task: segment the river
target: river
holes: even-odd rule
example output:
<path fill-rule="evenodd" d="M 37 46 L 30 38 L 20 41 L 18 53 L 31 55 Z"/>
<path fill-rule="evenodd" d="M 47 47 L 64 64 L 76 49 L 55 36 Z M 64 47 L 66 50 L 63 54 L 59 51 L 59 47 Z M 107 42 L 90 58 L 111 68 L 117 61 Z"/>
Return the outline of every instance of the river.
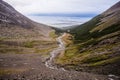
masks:
<path fill-rule="evenodd" d="M 59 43 L 59 47 L 53 50 L 50 54 L 50 55 L 49 59 L 46 60 L 45 65 L 47 67 L 51 69 L 59 70 L 66 71 L 68 70 L 65 70 L 65 69 L 61 67 L 62 68 L 58 68 L 54 63 L 54 60 L 56 56 L 60 54 L 61 52 L 65 50 L 65 45 L 63 39 L 62 41 L 62 37 L 66 35 L 66 33 L 63 34 L 63 35 L 57 38 L 57 42 Z M 111 74 L 108 75 L 108 80 L 118 80 L 120 78 L 118 76 Z M 77 71 L 72 71 L 75 72 Z M 96 80 L 98 80 L 97 78 Z M 107 75 L 106 74 L 106 76 L 107 76 Z"/>
<path fill-rule="evenodd" d="M 53 50 L 50 54 L 50 58 L 46 60 L 48 61 L 45 62 L 46 67 L 48 67 L 52 69 L 58 69 L 57 65 L 56 67 L 54 63 L 54 58 L 63 51 L 65 50 L 64 40 L 63 42 L 62 37 L 66 35 L 65 32 L 63 35 L 57 38 L 57 42 L 59 43 L 59 47 Z M 64 68 L 58 68 L 60 69 L 65 71 Z"/>

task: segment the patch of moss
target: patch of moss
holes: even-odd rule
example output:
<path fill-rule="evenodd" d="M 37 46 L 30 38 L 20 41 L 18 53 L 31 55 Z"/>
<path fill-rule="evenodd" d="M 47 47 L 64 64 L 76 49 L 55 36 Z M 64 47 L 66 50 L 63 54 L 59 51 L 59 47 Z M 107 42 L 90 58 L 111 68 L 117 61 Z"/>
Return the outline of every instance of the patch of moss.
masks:
<path fill-rule="evenodd" d="M 42 47 L 47 49 L 46 50 L 42 50 L 38 52 L 45 53 L 43 52 L 48 52 L 47 48 L 48 48 L 50 45 L 52 50 L 53 47 L 57 47 L 57 43 L 54 41 L 47 41 L 33 40 L 26 40 L 20 41 L 16 39 L 14 40 L 15 39 L 11 40 L 10 39 L 6 40 L 5 40 L 1 42 L 0 43 L 0 53 L 10 53 L 19 54 L 34 53 L 35 48 L 41 48 L 39 47 L 44 46 Z"/>
<path fill-rule="evenodd" d="M 35 47 L 34 46 L 34 42 L 33 41 L 29 41 L 24 43 L 24 47 L 31 48 Z"/>
<path fill-rule="evenodd" d="M 0 69 L 0 75 L 12 74 L 10 73 L 13 73 L 9 70 L 4 70 Z"/>
<path fill-rule="evenodd" d="M 13 74 L 20 72 L 22 72 L 26 70 L 24 69 L 12 69 L 6 68 L 8 69 L 0 69 L 0 75 Z"/>
<path fill-rule="evenodd" d="M 12 53 L 10 52 L 15 53 L 19 53 L 23 51 L 23 49 L 13 48 L 0 48 L 0 53 Z"/>
<path fill-rule="evenodd" d="M 87 49 L 86 47 L 84 51 L 80 51 L 78 47 L 77 46 L 79 45 L 75 46 L 77 45 L 72 45 L 68 47 L 67 48 L 62 56 L 58 56 L 56 59 L 56 63 L 61 65 L 65 65 L 72 64 L 73 66 L 76 65 L 80 65 L 78 64 L 84 65 L 88 64 L 87 65 L 94 63 L 93 64 L 98 62 L 106 60 L 112 57 L 110 56 L 113 55 L 114 55 L 114 51 L 111 50 L 116 46 L 119 45 L 118 43 L 116 44 L 112 44 L 100 45 L 100 46 L 96 48 L 92 47 L 91 47 Z"/>
<path fill-rule="evenodd" d="M 49 34 L 49 36 L 55 39 L 57 36 L 55 32 L 56 31 L 51 31 Z"/>
<path fill-rule="evenodd" d="M 45 58 L 50 56 L 50 52 L 56 48 L 56 46 L 52 46 L 50 47 L 41 49 L 37 48 L 34 49 L 34 53 L 38 53 L 39 54 L 43 57 Z"/>
<path fill-rule="evenodd" d="M 87 62 L 87 64 L 97 62 L 108 59 L 110 57 L 106 55 L 91 55 L 87 57 L 81 61 L 81 62 L 86 64 Z"/>
<path fill-rule="evenodd" d="M 58 56 L 56 59 L 56 63 L 61 64 L 71 64 L 72 63 L 73 64 L 79 61 L 80 57 L 81 56 L 85 54 L 79 54 L 79 49 L 78 51 L 77 47 L 73 46 L 69 46 L 71 47 L 67 48 L 62 56 Z"/>
<path fill-rule="evenodd" d="M 65 51 L 65 55 L 64 56 L 71 58 L 72 57 L 79 52 L 78 51 L 76 48 L 72 48 L 70 49 L 66 49 Z"/>
<path fill-rule="evenodd" d="M 92 38 L 90 40 L 77 44 L 79 48 L 79 49 L 87 47 L 90 45 L 94 45 L 98 43 L 98 41 L 96 39 Z"/>
<path fill-rule="evenodd" d="M 105 35 L 97 39 L 97 41 L 100 41 L 105 39 L 114 37 L 115 36 L 120 35 L 120 31 L 115 31 L 117 32 L 114 32 L 110 34 Z"/>
<path fill-rule="evenodd" d="M 0 48 L 8 48 L 9 46 L 4 44 L 0 44 Z"/>
<path fill-rule="evenodd" d="M 116 32 L 120 30 L 120 25 L 118 24 L 114 25 L 112 25 L 105 29 L 99 32 L 100 31 L 97 31 L 90 33 L 90 36 L 94 38 L 98 38 L 103 36 L 106 35 L 110 34 L 111 33 Z"/>
<path fill-rule="evenodd" d="M 73 44 L 73 36 L 72 35 L 68 33 L 63 33 L 66 34 L 62 37 L 62 41 L 63 40 L 66 47 L 67 47 Z"/>
<path fill-rule="evenodd" d="M 55 42 L 49 41 L 40 41 L 35 40 L 31 41 L 27 41 L 23 43 L 23 47 L 32 48 L 36 46 L 43 45 L 48 45 L 55 44 Z"/>
<path fill-rule="evenodd" d="M 48 49 L 37 49 L 36 48 L 35 53 L 46 53 L 51 51 L 53 49 L 50 48 L 46 48 Z"/>
<path fill-rule="evenodd" d="M 5 39 L 0 37 L 0 42 L 4 40 Z"/>

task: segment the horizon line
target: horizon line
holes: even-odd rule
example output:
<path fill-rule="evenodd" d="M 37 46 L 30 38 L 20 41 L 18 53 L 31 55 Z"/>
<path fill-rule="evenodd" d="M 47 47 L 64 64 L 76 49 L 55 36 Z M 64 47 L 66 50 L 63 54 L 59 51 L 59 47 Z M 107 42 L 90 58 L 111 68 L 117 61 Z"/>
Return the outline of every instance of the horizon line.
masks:
<path fill-rule="evenodd" d="M 65 17 L 94 17 L 98 15 L 97 13 L 37 13 L 33 14 L 29 14 L 29 16 L 52 16 Z"/>

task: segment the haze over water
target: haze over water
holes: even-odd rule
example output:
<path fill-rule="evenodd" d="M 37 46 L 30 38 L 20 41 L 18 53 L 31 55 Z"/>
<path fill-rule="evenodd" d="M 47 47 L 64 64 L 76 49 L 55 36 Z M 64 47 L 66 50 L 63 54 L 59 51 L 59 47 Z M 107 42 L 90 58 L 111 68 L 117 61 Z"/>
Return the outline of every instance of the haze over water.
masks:
<path fill-rule="evenodd" d="M 79 25 L 85 22 L 86 22 L 92 18 L 93 17 L 85 17 L 75 16 L 77 17 L 73 16 L 32 16 L 28 17 L 35 21 L 48 25 L 55 27 L 66 27 L 70 26 Z"/>
<path fill-rule="evenodd" d="M 3 0 L 5 1 L 12 5 L 16 10 L 25 15 L 31 19 L 38 22 L 53 26 L 58 27 L 62 27 L 81 24 L 87 21 L 97 15 L 101 13 L 112 6 L 114 4 L 120 0 L 108 0 L 110 1 L 104 0 L 34 0 L 36 1 L 30 0 Z"/>

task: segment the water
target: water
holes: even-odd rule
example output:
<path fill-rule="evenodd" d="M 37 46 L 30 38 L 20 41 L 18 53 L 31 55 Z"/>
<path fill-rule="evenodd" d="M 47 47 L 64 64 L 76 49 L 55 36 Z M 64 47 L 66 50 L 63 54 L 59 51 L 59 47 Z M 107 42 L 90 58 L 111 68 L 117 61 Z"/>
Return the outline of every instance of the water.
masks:
<path fill-rule="evenodd" d="M 28 17 L 35 21 L 41 23 L 52 26 L 57 27 L 64 27 L 76 25 L 79 25 L 91 19 L 91 17 L 76 17 L 70 16 L 72 17 L 65 16 L 67 17 L 63 16 L 65 17 L 59 16 L 30 16 Z"/>
<path fill-rule="evenodd" d="M 66 35 L 65 32 L 63 35 L 57 38 L 57 41 L 60 43 L 58 48 L 57 48 L 50 53 L 50 57 L 45 63 L 46 67 L 50 67 L 48 68 L 59 70 L 57 69 L 65 71 L 65 69 L 63 68 L 56 68 L 58 67 L 54 65 L 53 61 L 55 57 L 63 51 L 65 50 L 65 46 L 63 40 L 62 42 L 62 37 Z"/>

